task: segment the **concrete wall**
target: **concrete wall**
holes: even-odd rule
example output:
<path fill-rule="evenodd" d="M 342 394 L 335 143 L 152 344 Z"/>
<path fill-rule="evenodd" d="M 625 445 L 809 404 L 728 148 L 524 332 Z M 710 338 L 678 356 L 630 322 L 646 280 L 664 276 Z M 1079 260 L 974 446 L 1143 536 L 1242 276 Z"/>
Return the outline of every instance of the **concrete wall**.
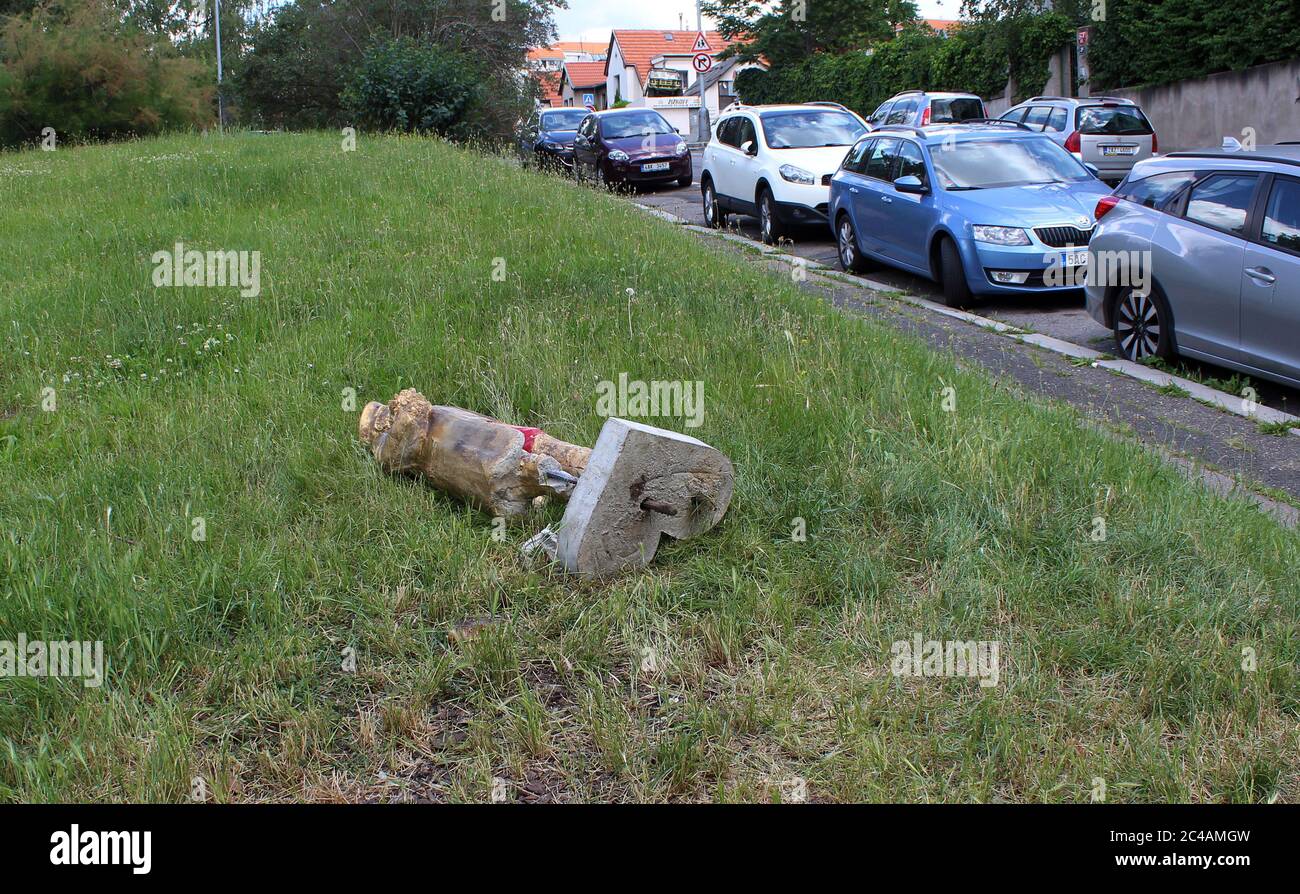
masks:
<path fill-rule="evenodd" d="M 1300 58 L 1236 71 L 1227 71 L 1201 78 L 1139 90 L 1105 90 L 1106 95 L 1127 97 L 1137 103 L 1151 120 L 1160 139 L 1160 152 L 1218 146 L 1226 135 L 1245 141 L 1241 131 L 1248 127 L 1255 129 L 1255 142 L 1261 145 L 1288 140 L 1300 140 Z"/>
<path fill-rule="evenodd" d="M 1255 129 L 1255 142 L 1260 145 L 1288 140 L 1300 140 L 1300 58 L 1236 71 L 1229 71 L 1143 90 L 1128 89 L 1097 91 L 1108 96 L 1122 96 L 1137 102 L 1155 127 L 1162 153 L 1185 149 L 1202 149 L 1222 143 L 1225 136 L 1232 136 L 1245 143 L 1243 132 L 1248 126 Z M 1006 94 L 983 101 L 990 117 L 996 118 L 1015 104 L 1011 100 L 1016 85 L 1008 83 Z M 1044 94 L 1060 93 L 1061 73 L 1070 58 L 1059 54 L 1049 61 L 1052 74 Z"/>

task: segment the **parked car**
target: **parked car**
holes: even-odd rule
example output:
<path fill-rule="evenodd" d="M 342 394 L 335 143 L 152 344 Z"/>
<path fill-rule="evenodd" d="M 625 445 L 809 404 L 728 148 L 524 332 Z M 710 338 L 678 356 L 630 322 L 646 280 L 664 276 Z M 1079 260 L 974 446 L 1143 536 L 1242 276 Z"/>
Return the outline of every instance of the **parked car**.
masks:
<path fill-rule="evenodd" d="M 1139 106 L 1131 100 L 1107 96 L 1080 98 L 1036 96 L 1010 109 L 1000 117 L 1004 120 L 1022 123 L 1031 129 L 1045 133 L 1085 163 L 1095 166 L 1101 179 L 1112 184 L 1119 184 L 1137 162 L 1158 154 L 1158 139 L 1153 127 Z"/>
<path fill-rule="evenodd" d="M 606 186 L 661 183 L 674 180 L 681 186 L 689 186 L 693 180 L 692 161 L 687 144 L 661 114 L 651 109 L 624 108 L 590 113 L 585 116 L 578 129 L 574 146 L 574 170 L 580 180 L 592 179 Z"/>
<path fill-rule="evenodd" d="M 1139 276 L 1091 277 L 1086 290 L 1086 308 L 1092 317 L 1112 330 L 1119 353 L 1130 360 L 1184 355 L 1300 388 L 1300 145 L 1257 146 L 1254 151 L 1223 149 L 1180 152 L 1138 163 L 1113 196 L 1101 199 L 1096 210 L 1098 224 L 1091 248 L 1098 262 L 1146 258 L 1146 285 Z"/>
<path fill-rule="evenodd" d="M 573 165 L 573 148 L 577 129 L 588 113 L 587 109 L 555 108 L 537 110 L 526 121 L 520 131 L 517 144 L 521 162 L 526 166 L 534 165 L 540 169 L 547 168 L 571 170 Z"/>
<path fill-rule="evenodd" d="M 879 106 L 867 120 L 871 128 L 892 125 L 906 125 L 922 127 L 932 124 L 955 123 L 976 119 L 985 119 L 987 115 L 983 100 L 975 94 L 950 92 L 929 92 L 918 90 L 909 90 L 897 94 Z"/>
<path fill-rule="evenodd" d="M 887 125 L 863 137 L 848 153 L 830 183 L 830 215 L 842 266 L 848 271 L 861 272 L 874 260 L 941 282 L 946 303 L 957 308 L 968 304 L 972 296 L 1005 293 L 1053 293 L 1080 288 L 1097 201 L 1109 191 L 1085 166 L 1049 138 L 1014 125 L 992 122 L 920 128 Z"/>
<path fill-rule="evenodd" d="M 729 212 L 759 217 L 762 239 L 769 244 L 781 238 L 792 224 L 826 223 L 829 175 L 837 168 L 848 148 L 868 129 L 851 111 L 814 105 L 732 106 L 721 116 L 704 151 L 700 183 L 706 223 L 715 228 L 723 225 Z"/>

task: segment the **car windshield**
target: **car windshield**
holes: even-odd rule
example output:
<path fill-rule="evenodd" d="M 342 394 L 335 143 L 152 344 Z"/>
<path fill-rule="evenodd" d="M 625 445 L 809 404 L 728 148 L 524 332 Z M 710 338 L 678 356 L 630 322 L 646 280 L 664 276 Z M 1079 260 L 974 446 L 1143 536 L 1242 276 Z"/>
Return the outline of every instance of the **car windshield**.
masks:
<path fill-rule="evenodd" d="M 931 101 L 931 110 L 930 123 L 951 123 L 982 118 L 986 117 L 982 100 L 974 97 L 956 97 L 952 98 L 936 98 Z"/>
<path fill-rule="evenodd" d="M 933 144 L 930 152 L 939 183 L 947 190 L 996 188 L 1040 184 L 1085 181 L 1092 175 L 1069 153 L 1048 138 L 1024 138 L 967 140 Z"/>
<path fill-rule="evenodd" d="M 855 116 L 841 111 L 820 111 L 808 110 L 763 114 L 761 120 L 767 145 L 772 149 L 792 149 L 831 146 L 851 146 L 867 130 Z"/>
<path fill-rule="evenodd" d="M 588 113 L 585 109 L 576 109 L 571 111 L 549 112 L 542 115 L 542 129 L 549 131 L 575 131 Z"/>
<path fill-rule="evenodd" d="M 676 132 L 661 115 L 652 111 L 636 111 L 601 118 L 601 135 L 607 139 L 619 139 L 660 134 L 671 134 Z"/>
<path fill-rule="evenodd" d="M 1091 106 L 1078 109 L 1078 131 L 1084 135 L 1144 135 L 1152 133 L 1152 128 L 1143 114 L 1138 108 L 1130 106 L 1125 107 Z"/>

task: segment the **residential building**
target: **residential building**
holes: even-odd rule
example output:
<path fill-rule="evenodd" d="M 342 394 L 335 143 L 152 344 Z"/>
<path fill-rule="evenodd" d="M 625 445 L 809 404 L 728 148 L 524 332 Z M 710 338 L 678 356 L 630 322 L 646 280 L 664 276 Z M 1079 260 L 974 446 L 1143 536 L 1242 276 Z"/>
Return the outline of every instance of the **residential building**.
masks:
<path fill-rule="evenodd" d="M 691 64 L 698 32 L 616 29 L 612 33 L 605 60 L 605 93 L 610 107 L 621 99 L 631 106 L 657 109 L 680 132 L 699 138 L 694 132 L 700 102 L 697 75 Z M 718 112 L 734 99 L 734 75 L 745 68 L 764 67 L 761 62 L 738 63 L 733 59 L 717 62 L 716 57 L 731 43 L 715 31 L 705 32 L 709 55 L 715 57 L 714 69 L 704 76 L 705 100 L 712 121 Z"/>

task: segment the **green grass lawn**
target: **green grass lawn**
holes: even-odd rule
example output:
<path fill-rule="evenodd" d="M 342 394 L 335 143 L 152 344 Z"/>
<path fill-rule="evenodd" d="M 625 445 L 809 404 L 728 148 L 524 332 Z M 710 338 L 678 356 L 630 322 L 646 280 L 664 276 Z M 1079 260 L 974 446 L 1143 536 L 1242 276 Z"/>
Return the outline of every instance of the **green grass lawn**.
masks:
<path fill-rule="evenodd" d="M 1246 503 L 1213 496 L 1146 453 L 1081 427 L 1077 414 L 1007 389 L 884 327 L 836 312 L 788 282 L 608 196 L 426 139 L 362 138 L 353 154 L 325 134 L 177 138 L 0 156 L 0 640 L 102 640 L 109 670 L 102 688 L 69 679 L 0 678 L 0 799 L 9 800 L 353 800 L 531 800 L 726 800 L 1087 801 L 1103 779 L 1108 801 L 1300 801 L 1300 554 L 1296 537 Z M 520 564 L 518 545 L 561 511 L 554 506 L 494 537 L 492 521 L 415 482 L 382 475 L 356 439 L 357 409 L 402 388 L 591 445 L 599 430 L 597 382 L 629 379 L 704 381 L 705 425 L 688 431 L 727 452 L 737 467 L 736 494 L 724 523 L 704 538 L 664 547 L 647 572 L 591 584 Z M 151 255 L 180 241 L 192 249 L 261 251 L 261 295 L 244 299 L 235 288 L 154 288 Z M 1000 682 L 891 674 L 891 643 L 921 638 L 999 642 Z M 464 644 L 448 639 L 454 623 L 488 615 L 500 622 Z"/>

